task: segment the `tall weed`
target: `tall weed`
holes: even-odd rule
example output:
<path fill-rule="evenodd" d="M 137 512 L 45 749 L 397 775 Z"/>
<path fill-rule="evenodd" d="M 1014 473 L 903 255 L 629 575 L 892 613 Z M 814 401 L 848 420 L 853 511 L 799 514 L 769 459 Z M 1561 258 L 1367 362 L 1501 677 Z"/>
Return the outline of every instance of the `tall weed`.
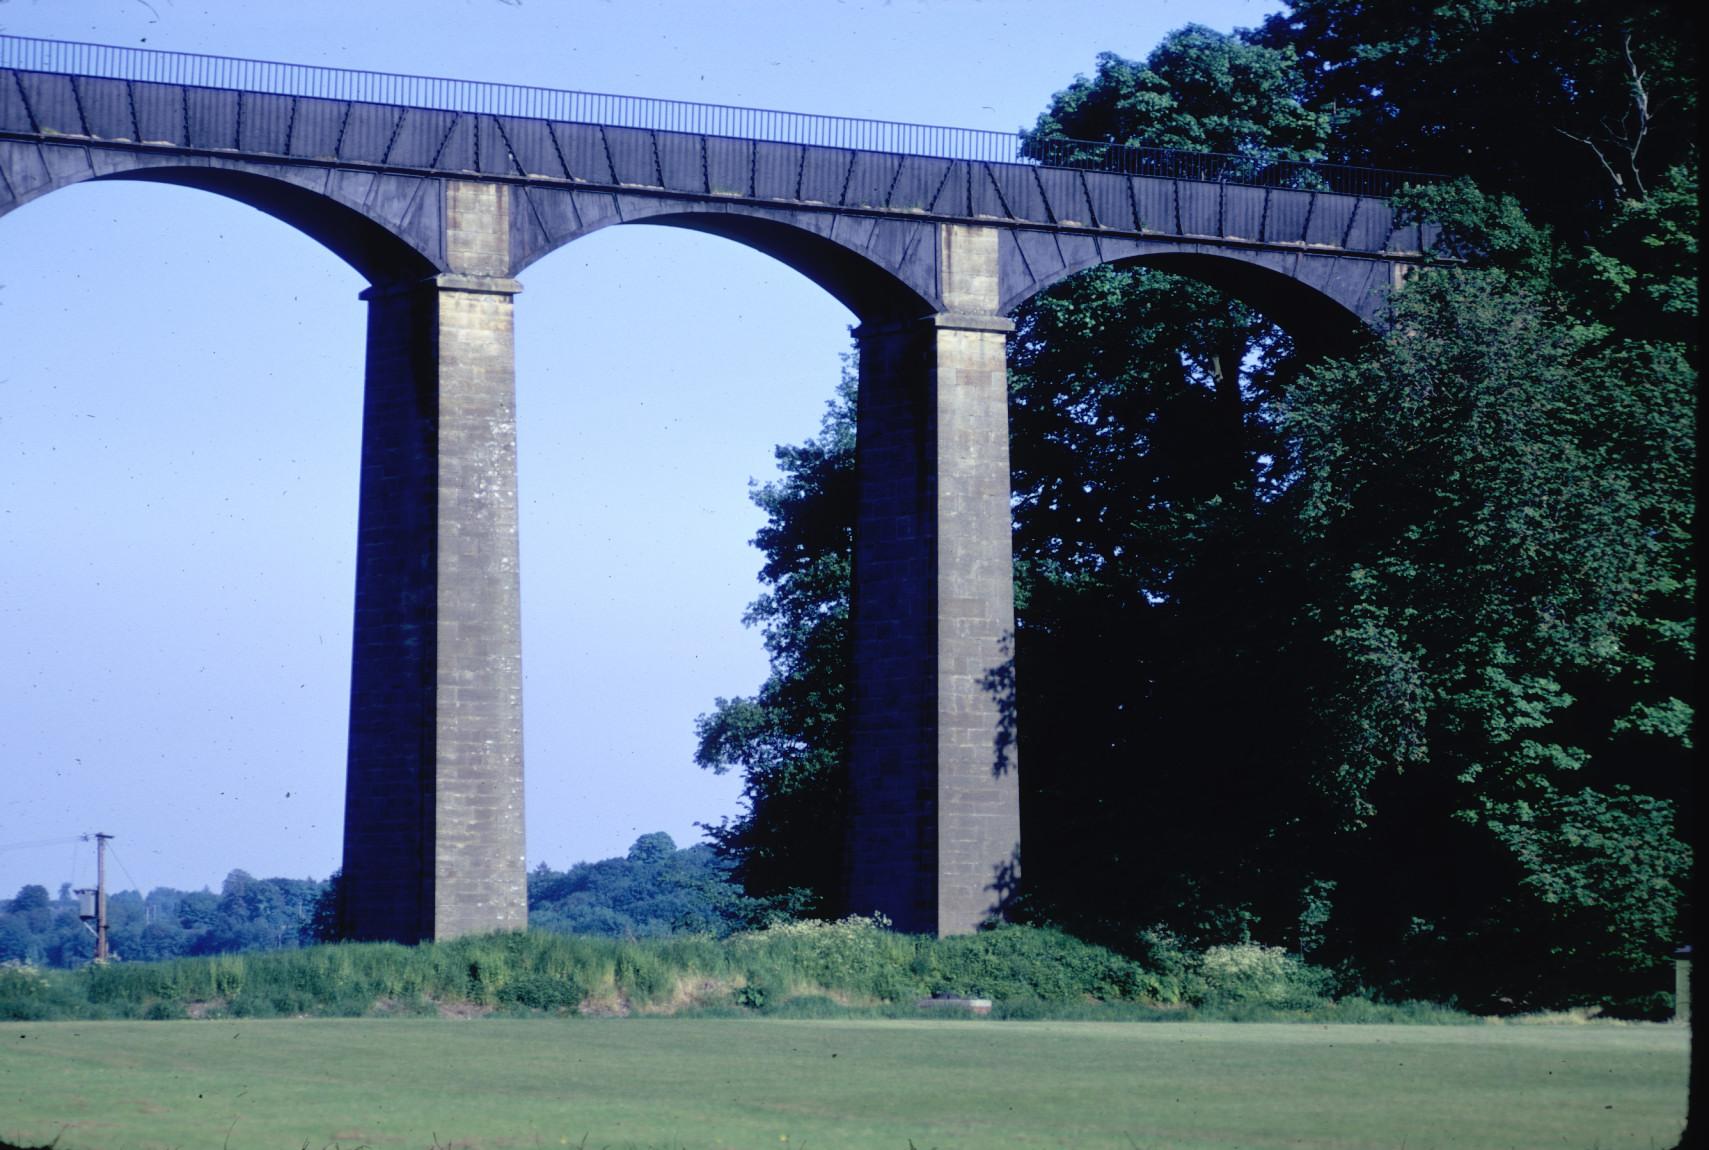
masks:
<path fill-rule="evenodd" d="M 1252 945 L 1213 947 L 1197 955 L 1164 935 L 1150 940 L 1141 958 L 1129 957 L 1051 929 L 1011 925 L 949 939 L 896 934 L 882 918 L 852 918 L 834 922 L 791 922 L 724 938 L 687 936 L 630 940 L 536 932 L 469 936 L 436 944 L 349 943 L 143 964 L 114 963 L 70 972 L 0 967 L 0 1019 L 333 1016 L 421 1013 L 442 1005 L 508 1013 L 753 1010 L 805 1017 L 840 1011 L 915 1012 L 915 1000 L 932 994 L 993 999 L 995 1017 L 1289 1017 L 1436 1021 L 1428 1005 L 1385 1006 L 1354 997 L 1339 1003 L 1330 998 L 1331 976 L 1275 948 Z"/>

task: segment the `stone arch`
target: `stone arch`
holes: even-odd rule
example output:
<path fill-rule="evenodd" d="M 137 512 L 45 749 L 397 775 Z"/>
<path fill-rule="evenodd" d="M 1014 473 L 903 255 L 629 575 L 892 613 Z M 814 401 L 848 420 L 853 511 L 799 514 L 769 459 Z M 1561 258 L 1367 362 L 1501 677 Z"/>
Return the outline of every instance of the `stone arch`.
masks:
<path fill-rule="evenodd" d="M 938 285 L 938 250 L 936 224 L 926 221 L 859 218 L 843 213 L 768 208 L 750 204 L 531 188 L 519 189 L 513 209 L 512 274 L 581 237 L 616 224 L 646 224 L 679 228 L 721 236 L 775 258 L 817 284 L 865 322 L 886 322 L 916 318 L 942 310 Z"/>
<path fill-rule="evenodd" d="M 408 281 L 433 275 L 444 269 L 437 181 L 194 157 L 98 152 L 75 145 L 13 145 L 0 150 L 0 167 L 14 196 L 0 203 L 0 216 L 53 191 L 87 182 L 128 180 L 170 184 L 209 192 L 244 203 L 291 226 L 333 252 L 371 282 Z"/>
<path fill-rule="evenodd" d="M 1019 259 L 1006 260 L 1002 309 L 1007 315 L 1031 297 L 1074 274 L 1099 265 L 1142 266 L 1172 272 L 1203 281 L 1260 310 L 1284 328 L 1309 355 L 1323 354 L 1347 346 L 1381 325 L 1388 292 L 1394 285 L 1395 264 L 1388 260 L 1306 250 L 1260 249 L 1230 244 L 1135 241 L 1104 242 L 1096 250 L 1039 271 Z"/>

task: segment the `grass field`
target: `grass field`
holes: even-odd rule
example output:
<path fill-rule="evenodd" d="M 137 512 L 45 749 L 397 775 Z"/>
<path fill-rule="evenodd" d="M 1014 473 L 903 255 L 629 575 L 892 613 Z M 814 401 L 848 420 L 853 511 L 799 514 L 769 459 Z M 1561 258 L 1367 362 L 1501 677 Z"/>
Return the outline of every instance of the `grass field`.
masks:
<path fill-rule="evenodd" d="M 1650 1148 L 1672 1146 L 1683 1123 L 1688 1037 L 1683 1028 L 1654 1025 L 1412 1026 L 1372 1025 L 725 1019 L 489 1019 L 396 1019 L 10 1023 L 0 1042 L 0 1141 L 65 1150 L 406 1148 L 450 1147 L 873 1148 L 1052 1147 L 1172 1150 L 1191 1148 Z"/>

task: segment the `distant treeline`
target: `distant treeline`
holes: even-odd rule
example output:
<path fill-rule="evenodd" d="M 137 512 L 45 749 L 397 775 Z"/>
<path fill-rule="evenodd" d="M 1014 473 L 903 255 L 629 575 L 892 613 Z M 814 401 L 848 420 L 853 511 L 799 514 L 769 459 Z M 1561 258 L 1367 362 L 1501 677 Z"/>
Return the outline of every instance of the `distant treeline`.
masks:
<path fill-rule="evenodd" d="M 323 880 L 282 878 L 256 879 L 243 870 L 231 870 L 218 892 L 154 888 L 145 896 L 134 890 L 111 892 L 108 902 L 110 952 L 126 961 L 156 961 L 179 957 L 298 946 L 313 939 L 306 933 L 316 901 L 328 885 Z M 75 967 L 88 962 L 94 955 L 95 937 L 79 918 L 79 900 L 66 882 L 54 898 L 43 885 L 24 885 L 0 913 L 0 960 L 54 967 Z"/>
<path fill-rule="evenodd" d="M 542 862 L 529 876 L 530 920 L 534 926 L 559 933 L 642 938 L 685 932 L 723 934 L 756 921 L 756 911 L 728 879 L 728 869 L 704 843 L 679 850 L 669 835 L 662 832 L 641 836 L 625 856 L 576 865 L 556 872 Z M 335 879 L 256 878 L 241 869 L 229 872 L 218 892 L 155 887 L 145 896 L 134 890 L 112 892 L 108 899 L 110 953 L 123 962 L 146 962 L 234 952 L 288 949 L 330 940 Z M 39 884 L 24 885 L 10 901 L 0 902 L 0 961 L 63 968 L 82 966 L 93 958 L 95 937 L 79 918 L 79 902 L 69 883 L 62 883 L 56 896 Z"/>

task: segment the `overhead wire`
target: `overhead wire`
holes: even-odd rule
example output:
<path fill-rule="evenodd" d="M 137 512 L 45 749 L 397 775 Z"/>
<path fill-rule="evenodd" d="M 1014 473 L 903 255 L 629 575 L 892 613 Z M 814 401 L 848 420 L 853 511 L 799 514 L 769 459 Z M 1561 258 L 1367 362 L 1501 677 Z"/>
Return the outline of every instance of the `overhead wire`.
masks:
<path fill-rule="evenodd" d="M 89 841 L 89 834 L 78 836 L 74 841 L 68 872 L 70 877 L 67 885 L 74 889 L 79 885 L 80 862 L 81 858 L 77 844 Z"/>
<path fill-rule="evenodd" d="M 8 843 L 0 843 L 0 852 L 22 849 L 28 849 L 55 846 L 82 841 L 87 841 L 88 834 Z"/>
<path fill-rule="evenodd" d="M 117 854 L 113 847 L 111 839 L 109 839 L 107 849 L 108 853 L 118 865 L 138 895 L 146 899 L 146 893 L 141 884 L 137 881 Z"/>
<path fill-rule="evenodd" d="M 90 842 L 94 837 L 94 833 L 83 833 L 75 835 L 0 843 L 0 854 L 17 850 L 41 849 L 70 844 L 71 856 L 65 872 L 69 875 L 68 887 L 77 887 L 85 860 L 79 849 L 80 844 Z M 109 849 L 124 875 L 138 893 L 145 896 L 144 889 L 113 849 L 109 838 Z"/>

